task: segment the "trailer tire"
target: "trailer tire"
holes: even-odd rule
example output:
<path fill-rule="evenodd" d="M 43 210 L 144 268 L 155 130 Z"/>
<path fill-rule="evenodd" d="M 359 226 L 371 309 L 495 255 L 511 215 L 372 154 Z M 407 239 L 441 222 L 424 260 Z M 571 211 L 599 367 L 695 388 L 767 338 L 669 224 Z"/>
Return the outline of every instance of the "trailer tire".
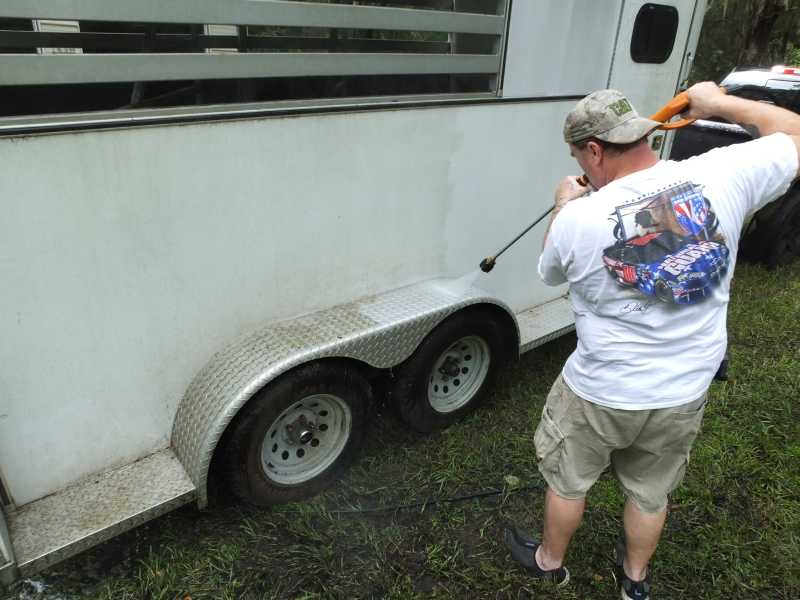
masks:
<path fill-rule="evenodd" d="M 343 363 L 321 362 L 303 366 L 282 376 L 257 393 L 237 416 L 224 444 L 222 460 L 223 476 L 234 496 L 250 504 L 266 506 L 305 499 L 318 493 L 333 483 L 357 455 L 363 438 L 367 409 L 371 395 L 369 382 L 355 369 Z"/>
<path fill-rule="evenodd" d="M 502 355 L 503 339 L 501 325 L 488 314 L 480 311 L 469 311 L 455 315 L 434 329 L 423 341 L 412 356 L 395 370 L 395 381 L 392 392 L 392 398 L 403 421 L 418 432 L 427 433 L 447 427 L 478 407 L 484 399 L 494 377 Z"/>

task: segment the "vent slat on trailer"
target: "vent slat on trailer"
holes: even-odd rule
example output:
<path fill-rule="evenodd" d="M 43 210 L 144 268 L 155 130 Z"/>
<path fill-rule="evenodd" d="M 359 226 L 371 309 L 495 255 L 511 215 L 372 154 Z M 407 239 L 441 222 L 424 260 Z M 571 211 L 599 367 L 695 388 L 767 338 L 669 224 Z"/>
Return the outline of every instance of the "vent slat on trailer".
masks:
<path fill-rule="evenodd" d="M 496 55 L 475 55 L 379 54 L 346 53 L 338 54 L 253 53 L 233 55 L 164 54 L 51 56 L 7 55 L 0 58 L 0 85 L 14 84 L 25 85 L 79 83 L 89 81 L 100 83 L 128 81 L 207 79 L 220 78 L 222 73 L 228 78 L 353 75 L 433 74 L 452 73 L 493 73 L 498 70 L 500 57 Z"/>
<path fill-rule="evenodd" d="M 0 30 L 0 48 L 29 48 L 50 47 L 81 48 L 90 50 L 145 51 L 149 45 L 156 51 L 183 51 L 221 47 L 237 48 L 239 39 L 231 35 L 197 35 L 191 34 L 157 33 L 151 36 L 145 33 L 96 33 L 92 32 L 64 33 Z M 293 50 L 301 48 L 305 51 L 343 51 L 432 53 L 439 54 L 448 52 L 451 45 L 447 42 L 382 39 L 276 36 L 248 35 L 247 40 L 247 50 Z"/>
<path fill-rule="evenodd" d="M 137 0 L 133 2 L 110 2 L 106 0 L 3 0 L 0 10 L 0 17 L 17 18 L 43 18 L 151 23 L 201 23 L 235 25 L 261 25 L 416 31 L 502 35 L 506 21 L 503 16 L 445 11 L 381 7 L 320 4 L 274 0 L 185 0 L 166 3 L 161 0 Z"/>

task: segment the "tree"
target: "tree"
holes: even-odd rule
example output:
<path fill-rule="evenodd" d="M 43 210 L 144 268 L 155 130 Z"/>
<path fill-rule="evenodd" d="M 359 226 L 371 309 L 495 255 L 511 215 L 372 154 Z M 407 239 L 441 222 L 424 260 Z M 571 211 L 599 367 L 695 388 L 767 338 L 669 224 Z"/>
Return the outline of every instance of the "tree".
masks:
<path fill-rule="evenodd" d="M 745 48 L 741 54 L 739 62 L 742 64 L 757 65 L 775 62 L 775 58 L 771 42 L 775 27 L 780 16 L 786 11 L 787 0 L 757 0 L 749 3 L 753 18 Z"/>
<path fill-rule="evenodd" d="M 718 80 L 735 67 L 758 66 L 764 67 L 782 63 L 791 63 L 794 56 L 794 50 L 800 46 L 800 0 L 711 0 L 708 5 L 697 55 L 696 68 L 692 80 L 709 79 Z"/>

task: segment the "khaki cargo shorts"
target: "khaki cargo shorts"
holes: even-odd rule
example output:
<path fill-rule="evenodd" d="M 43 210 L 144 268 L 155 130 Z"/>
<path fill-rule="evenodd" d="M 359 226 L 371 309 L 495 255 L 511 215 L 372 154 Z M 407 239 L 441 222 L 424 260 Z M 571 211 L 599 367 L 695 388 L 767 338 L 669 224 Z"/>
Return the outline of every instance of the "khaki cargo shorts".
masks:
<path fill-rule="evenodd" d="M 626 496 L 632 499 L 643 512 L 653 513 L 662 511 L 667 507 L 668 496 L 682 481 L 692 445 L 699 431 L 706 402 L 706 394 L 694 401 L 677 407 L 634 411 L 606 408 L 582 399 L 573 392 L 559 375 L 548 396 L 534 440 L 539 470 L 550 487 L 561 497 L 569 499 L 582 499 L 605 469 L 611 466 Z"/>

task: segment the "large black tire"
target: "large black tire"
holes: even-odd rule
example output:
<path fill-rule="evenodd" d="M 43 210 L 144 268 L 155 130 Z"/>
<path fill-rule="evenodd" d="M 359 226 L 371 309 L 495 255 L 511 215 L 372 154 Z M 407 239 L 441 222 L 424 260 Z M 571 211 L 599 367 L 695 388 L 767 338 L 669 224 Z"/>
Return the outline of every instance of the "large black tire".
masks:
<path fill-rule="evenodd" d="M 320 362 L 300 367 L 280 377 L 261 390 L 242 410 L 226 435 L 221 457 L 222 477 L 228 483 L 230 492 L 239 499 L 255 505 L 266 506 L 305 499 L 318 493 L 333 483 L 352 461 L 359 451 L 363 437 L 367 410 L 371 395 L 367 380 L 353 368 L 338 362 Z"/>
<path fill-rule="evenodd" d="M 770 268 L 786 265 L 800 256 L 800 189 L 796 186 L 785 195 L 756 213 L 742 236 L 739 248 L 739 260 L 744 262 L 761 263 Z"/>
<path fill-rule="evenodd" d="M 488 313 L 480 311 L 465 311 L 457 314 L 435 328 L 423 341 L 412 356 L 395 370 L 395 381 L 392 392 L 392 398 L 402 419 L 417 432 L 426 433 L 447 427 L 476 408 L 484 399 L 504 355 L 502 328 Z M 476 351 L 482 353 L 485 363 L 478 365 Z M 448 398 L 455 398 L 454 402 L 448 404 Z"/>
<path fill-rule="evenodd" d="M 765 264 L 772 268 L 787 265 L 800 256 L 800 191 L 796 191 L 786 198 L 785 203 L 777 212 L 769 229 L 767 246 L 764 257 Z"/>

